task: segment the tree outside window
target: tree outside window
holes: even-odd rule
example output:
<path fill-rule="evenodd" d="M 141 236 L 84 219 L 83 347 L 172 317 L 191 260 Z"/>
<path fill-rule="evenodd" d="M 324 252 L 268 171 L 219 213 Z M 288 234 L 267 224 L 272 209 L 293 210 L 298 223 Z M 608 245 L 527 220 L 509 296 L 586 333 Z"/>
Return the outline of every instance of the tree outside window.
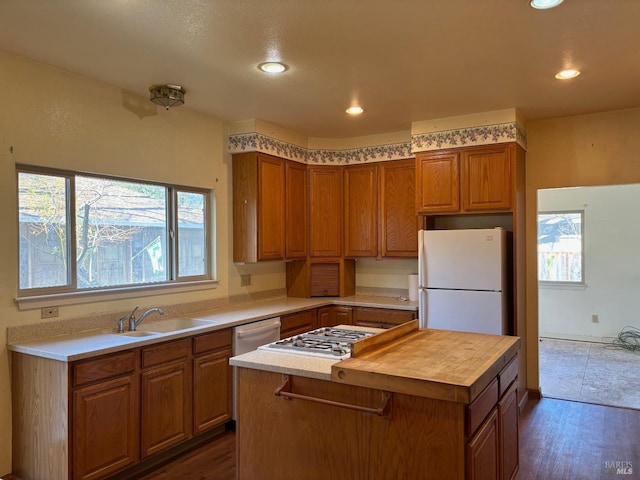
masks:
<path fill-rule="evenodd" d="M 538 214 L 538 278 L 540 282 L 575 284 L 584 284 L 584 242 L 583 229 L 584 211 L 559 211 L 557 212 L 542 212 Z"/>

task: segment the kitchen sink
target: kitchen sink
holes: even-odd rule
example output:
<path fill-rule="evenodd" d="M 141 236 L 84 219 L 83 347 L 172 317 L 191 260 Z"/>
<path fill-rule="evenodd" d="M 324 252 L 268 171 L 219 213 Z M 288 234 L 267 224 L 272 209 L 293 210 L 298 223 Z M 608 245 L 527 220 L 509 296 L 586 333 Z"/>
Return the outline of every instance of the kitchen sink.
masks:
<path fill-rule="evenodd" d="M 162 320 L 145 323 L 138 325 L 136 332 L 142 332 L 164 333 L 190 329 L 205 326 L 212 325 L 214 322 L 204 320 L 187 318 L 171 318 L 173 319 Z"/>
<path fill-rule="evenodd" d="M 145 331 L 139 330 L 135 330 L 137 331 L 127 331 L 119 334 L 117 335 L 122 335 L 128 337 L 144 337 L 156 335 L 160 333 L 161 332 L 156 331 L 144 330 Z"/>

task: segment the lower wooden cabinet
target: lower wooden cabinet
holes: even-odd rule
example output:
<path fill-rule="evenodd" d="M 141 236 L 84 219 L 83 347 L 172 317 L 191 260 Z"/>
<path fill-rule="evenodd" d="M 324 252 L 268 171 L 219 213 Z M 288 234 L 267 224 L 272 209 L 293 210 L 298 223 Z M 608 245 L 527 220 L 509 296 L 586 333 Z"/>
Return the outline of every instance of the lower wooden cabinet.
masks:
<path fill-rule="evenodd" d="M 390 328 L 410 321 L 416 318 L 417 312 L 415 311 L 361 307 L 355 307 L 353 315 L 355 325 L 379 328 Z"/>
<path fill-rule="evenodd" d="M 214 332 L 82 360 L 70 363 L 12 352 L 12 391 L 14 432 L 13 447 L 13 472 L 17 477 L 53 480 L 96 480 L 109 477 L 186 440 L 222 424 L 231 419 L 232 370 L 228 363 L 231 353 L 231 328 Z"/>
<path fill-rule="evenodd" d="M 141 455 L 143 459 L 189 439 L 192 435 L 191 412 L 191 367 L 187 354 L 178 360 L 170 360 L 166 363 L 142 371 L 141 376 Z M 180 347 L 190 349 L 188 344 L 180 345 L 164 344 L 161 348 L 166 349 L 165 353 Z"/>
<path fill-rule="evenodd" d="M 499 450 L 498 419 L 495 407 L 489 417 L 467 445 L 467 480 L 494 480 L 499 479 L 499 467 L 498 454 Z"/>
<path fill-rule="evenodd" d="M 316 329 L 318 326 L 317 309 L 310 309 L 307 310 L 288 315 L 281 316 L 281 332 L 280 337 L 285 338 L 307 332 Z"/>
<path fill-rule="evenodd" d="M 133 465 L 139 461 L 139 407 L 138 382 L 134 374 L 128 374 L 122 377 L 102 382 L 74 390 L 72 396 L 73 428 L 71 435 L 73 466 L 73 478 L 86 480 L 101 478 Z"/>
<path fill-rule="evenodd" d="M 335 306 L 322 307 L 318 309 L 318 323 L 320 327 L 331 327 L 339 325 L 353 325 L 353 308 L 346 306 Z"/>
<path fill-rule="evenodd" d="M 500 437 L 500 454 L 501 478 L 505 480 L 514 479 L 518 471 L 519 462 L 518 421 L 518 411 L 517 390 L 515 382 L 498 404 L 498 418 Z"/>

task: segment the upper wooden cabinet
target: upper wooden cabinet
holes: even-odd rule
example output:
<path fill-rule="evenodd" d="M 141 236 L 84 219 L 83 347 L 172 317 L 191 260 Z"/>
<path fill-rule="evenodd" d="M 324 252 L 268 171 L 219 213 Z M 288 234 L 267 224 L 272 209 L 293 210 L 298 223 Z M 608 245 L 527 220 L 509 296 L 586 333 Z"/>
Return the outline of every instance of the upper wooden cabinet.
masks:
<path fill-rule="evenodd" d="M 233 155 L 233 215 L 234 245 L 233 260 L 240 263 L 284 259 L 285 253 L 285 160 L 258 153 L 251 152 Z"/>
<path fill-rule="evenodd" d="M 369 257 L 378 256 L 378 168 L 376 164 L 367 164 L 346 167 L 344 173 L 344 246 L 345 256 L 350 257 L 362 256 Z"/>
<path fill-rule="evenodd" d="M 260 153 L 251 152 L 233 155 L 233 214 L 234 244 L 233 261 L 239 263 L 303 258 L 307 256 L 308 234 L 306 171 L 305 165 Z"/>
<path fill-rule="evenodd" d="M 307 169 L 306 165 L 290 161 L 285 161 L 285 179 L 286 183 L 285 190 L 286 199 L 285 204 L 286 217 L 285 228 L 286 232 L 285 243 L 285 255 L 287 259 L 294 259 L 305 258 L 308 253 L 308 232 L 309 230 L 308 209 Z"/>
<path fill-rule="evenodd" d="M 418 220 L 415 210 L 415 164 L 413 160 L 402 160 L 363 165 L 346 166 L 344 176 L 344 221 L 345 257 L 408 257 L 412 258 L 417 256 L 417 240 Z"/>
<path fill-rule="evenodd" d="M 380 255 L 384 257 L 402 257 L 415 258 L 418 254 L 418 217 L 415 210 L 415 185 L 416 171 L 414 159 L 386 162 L 379 164 L 379 173 L 380 235 L 379 239 Z"/>
<path fill-rule="evenodd" d="M 512 211 L 515 183 L 514 169 L 516 144 L 501 144 L 490 146 L 472 147 L 452 150 L 418 153 L 416 157 L 416 208 L 419 213 L 428 214 L 440 214 Z"/>
<path fill-rule="evenodd" d="M 338 166 L 309 167 L 310 235 L 310 257 L 340 257 L 342 253 L 343 197 L 343 168 Z"/>

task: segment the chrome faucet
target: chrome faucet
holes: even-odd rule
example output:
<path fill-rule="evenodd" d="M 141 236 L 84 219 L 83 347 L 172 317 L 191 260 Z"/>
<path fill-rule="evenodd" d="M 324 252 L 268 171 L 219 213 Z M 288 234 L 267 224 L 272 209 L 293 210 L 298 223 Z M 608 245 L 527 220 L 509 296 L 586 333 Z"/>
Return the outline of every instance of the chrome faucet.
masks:
<path fill-rule="evenodd" d="M 136 320 L 135 313 L 139 307 L 138 304 L 133 310 L 130 315 L 128 321 L 129 319 L 129 331 L 135 331 L 137 326 L 151 313 L 157 313 L 164 316 L 164 311 L 160 308 L 154 307 L 156 308 L 151 308 L 146 311 L 141 315 L 139 319 Z"/>

